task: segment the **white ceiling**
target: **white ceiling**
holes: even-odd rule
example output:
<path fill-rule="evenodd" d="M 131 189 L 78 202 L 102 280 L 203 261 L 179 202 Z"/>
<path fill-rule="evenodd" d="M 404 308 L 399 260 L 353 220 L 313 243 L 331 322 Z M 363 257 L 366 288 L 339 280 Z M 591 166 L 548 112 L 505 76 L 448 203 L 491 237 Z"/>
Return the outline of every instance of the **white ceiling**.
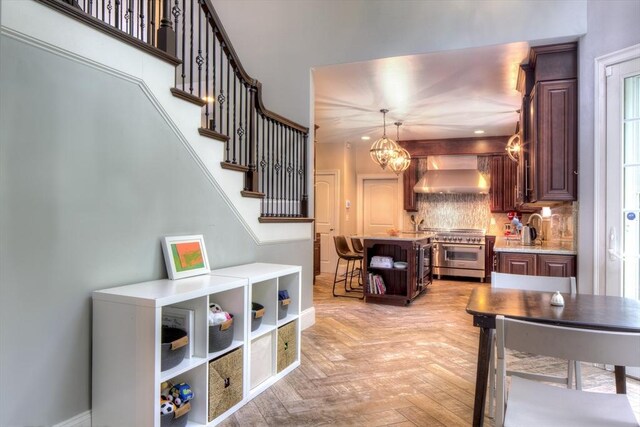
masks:
<path fill-rule="evenodd" d="M 371 143 L 382 136 L 383 118 L 380 109 L 387 108 L 387 135 L 395 140 L 397 129 L 393 122 L 401 120 L 400 139 L 407 140 L 475 137 L 474 130 L 483 129 L 486 136 L 509 135 L 514 133 L 522 97 L 515 89 L 519 64 L 527 61 L 529 43 L 522 42 L 511 44 L 399 57 L 317 68 L 314 72 L 315 100 L 315 124 L 319 126 L 316 138 L 319 143 Z M 361 141 L 361 136 L 370 136 L 370 141 Z"/>

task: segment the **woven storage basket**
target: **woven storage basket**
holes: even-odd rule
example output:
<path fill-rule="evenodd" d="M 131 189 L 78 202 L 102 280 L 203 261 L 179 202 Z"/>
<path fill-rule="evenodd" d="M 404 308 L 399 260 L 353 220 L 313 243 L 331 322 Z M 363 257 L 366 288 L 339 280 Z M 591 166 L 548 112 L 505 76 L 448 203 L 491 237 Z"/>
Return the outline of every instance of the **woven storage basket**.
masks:
<path fill-rule="evenodd" d="M 233 315 L 231 315 L 231 319 L 226 322 L 222 324 L 217 325 L 209 326 L 209 352 L 220 351 L 230 346 L 233 340 L 234 330 L 234 326 Z"/>
<path fill-rule="evenodd" d="M 238 348 L 224 356 L 210 362 L 209 365 L 209 423 L 233 406 L 242 400 L 243 384 L 243 355 L 242 348 Z"/>
<path fill-rule="evenodd" d="M 164 327 L 162 328 L 161 361 L 161 371 L 165 371 L 178 365 L 184 358 L 189 347 L 187 332 L 178 328 Z"/>
<path fill-rule="evenodd" d="M 278 320 L 282 320 L 282 319 L 286 318 L 288 310 L 289 305 L 291 301 L 291 299 L 287 298 L 288 299 L 279 300 L 278 303 Z"/>
<path fill-rule="evenodd" d="M 277 372 L 280 372 L 296 361 L 297 355 L 297 346 L 296 321 L 287 324 L 279 328 L 278 329 L 277 365 Z"/>
<path fill-rule="evenodd" d="M 260 327 L 265 311 L 265 309 L 263 305 L 256 303 L 252 303 L 252 312 L 251 327 L 251 331 L 255 331 L 256 330 Z"/>
<path fill-rule="evenodd" d="M 187 412 L 176 418 L 175 413 L 165 414 L 161 414 L 161 424 L 160 422 L 161 427 L 185 427 L 187 423 L 189 416 Z"/>

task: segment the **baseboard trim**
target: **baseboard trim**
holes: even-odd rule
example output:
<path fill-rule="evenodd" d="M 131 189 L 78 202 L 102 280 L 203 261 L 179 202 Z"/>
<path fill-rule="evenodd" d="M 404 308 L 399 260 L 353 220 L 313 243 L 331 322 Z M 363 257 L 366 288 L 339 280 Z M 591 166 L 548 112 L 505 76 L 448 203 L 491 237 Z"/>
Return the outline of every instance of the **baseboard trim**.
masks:
<path fill-rule="evenodd" d="M 89 410 L 60 423 L 54 425 L 53 427 L 92 427 L 92 422 L 91 411 Z"/>
<path fill-rule="evenodd" d="M 307 329 L 315 324 L 315 307 L 311 307 L 301 312 L 300 320 L 300 324 L 301 330 Z"/>

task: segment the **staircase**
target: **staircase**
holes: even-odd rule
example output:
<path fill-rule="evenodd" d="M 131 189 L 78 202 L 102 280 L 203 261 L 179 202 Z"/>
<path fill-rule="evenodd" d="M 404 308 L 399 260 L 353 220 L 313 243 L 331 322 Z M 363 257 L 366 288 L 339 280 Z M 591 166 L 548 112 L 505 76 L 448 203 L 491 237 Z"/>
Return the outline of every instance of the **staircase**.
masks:
<path fill-rule="evenodd" d="M 37 1 L 114 38 L 149 54 L 173 68 L 174 85 L 170 89 L 170 95 L 189 107 L 183 107 L 178 115 L 188 110 L 200 124 L 184 132 L 184 136 L 194 153 L 242 217 L 258 242 L 284 240 L 278 229 L 265 232 L 256 231 L 251 215 L 260 223 L 279 223 L 288 224 L 285 235 L 293 231 L 291 223 L 310 223 L 314 220 L 308 217 L 308 129 L 266 109 L 262 101 L 262 85 L 245 71 L 224 29 L 209 0 L 37 0 Z M 177 123 L 181 120 L 170 113 L 170 119 Z M 311 235 L 308 224 L 302 234 Z M 199 138 L 189 136 L 197 131 Z"/>

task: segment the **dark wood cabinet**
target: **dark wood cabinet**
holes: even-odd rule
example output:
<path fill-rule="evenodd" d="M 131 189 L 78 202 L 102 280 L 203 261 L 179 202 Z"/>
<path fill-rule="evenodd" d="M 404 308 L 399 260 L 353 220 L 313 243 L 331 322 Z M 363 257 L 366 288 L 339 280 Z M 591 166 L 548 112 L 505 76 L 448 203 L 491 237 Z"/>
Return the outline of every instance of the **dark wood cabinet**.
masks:
<path fill-rule="evenodd" d="M 490 194 L 490 208 L 491 212 L 507 212 L 516 209 L 516 192 L 517 164 L 505 155 L 496 155 L 489 158 L 490 164 L 491 183 Z"/>
<path fill-rule="evenodd" d="M 321 272 L 321 268 L 320 264 L 321 258 L 321 248 L 320 244 L 321 240 L 320 237 L 320 233 L 316 233 L 314 241 L 314 261 L 313 265 L 314 269 L 314 282 L 315 280 L 315 276 L 319 275 Z"/>
<path fill-rule="evenodd" d="M 414 191 L 414 187 L 417 182 L 418 164 L 418 159 L 413 158 L 411 161 L 409 168 L 405 171 L 403 176 L 404 192 L 404 210 L 408 212 L 418 212 L 417 200 L 416 195 Z"/>
<path fill-rule="evenodd" d="M 364 255 L 363 262 L 366 269 L 364 290 L 365 302 L 399 305 L 406 305 L 422 293 L 433 280 L 433 274 L 431 260 L 431 245 L 429 239 L 391 240 L 383 239 L 364 239 Z M 371 263 L 373 256 L 385 256 L 390 257 L 396 262 L 407 262 L 407 267 L 402 269 L 396 268 L 371 267 Z M 370 281 L 373 275 L 381 276 L 385 289 L 384 293 L 376 293 L 370 292 Z M 421 260 L 425 268 L 419 268 Z M 422 248 L 423 257 L 421 256 L 420 248 Z"/>
<path fill-rule="evenodd" d="M 491 272 L 495 271 L 497 262 L 494 251 L 496 236 L 486 235 L 485 238 L 485 280 L 487 283 L 491 281 Z"/>
<path fill-rule="evenodd" d="M 533 253 L 511 252 L 501 252 L 499 255 L 498 271 L 504 273 L 544 276 L 565 277 L 575 276 L 576 272 L 576 255 L 571 255 L 549 254 Z"/>
<path fill-rule="evenodd" d="M 535 122 L 532 133 L 530 178 L 532 185 L 530 196 L 530 202 L 545 201 L 571 201 L 576 200 L 577 178 L 577 83 L 575 79 L 536 83 L 531 96 Z"/>
<path fill-rule="evenodd" d="M 533 253 L 511 253 L 508 252 L 504 253 L 500 253 L 499 262 L 499 272 L 505 273 L 527 275 L 536 275 L 537 269 L 536 270 L 537 255 Z"/>
<path fill-rule="evenodd" d="M 577 45 L 573 43 L 535 47 L 530 50 L 529 64 L 520 66 L 517 88 L 523 95 L 520 123 L 523 146 L 517 170 L 516 195 L 516 204 L 520 210 L 527 208 L 527 204 L 542 204 L 548 202 L 577 200 Z"/>
<path fill-rule="evenodd" d="M 576 268 L 575 264 L 576 258 L 575 256 L 548 254 L 538 254 L 538 275 L 543 276 L 566 277 L 571 277 L 576 275 Z"/>

